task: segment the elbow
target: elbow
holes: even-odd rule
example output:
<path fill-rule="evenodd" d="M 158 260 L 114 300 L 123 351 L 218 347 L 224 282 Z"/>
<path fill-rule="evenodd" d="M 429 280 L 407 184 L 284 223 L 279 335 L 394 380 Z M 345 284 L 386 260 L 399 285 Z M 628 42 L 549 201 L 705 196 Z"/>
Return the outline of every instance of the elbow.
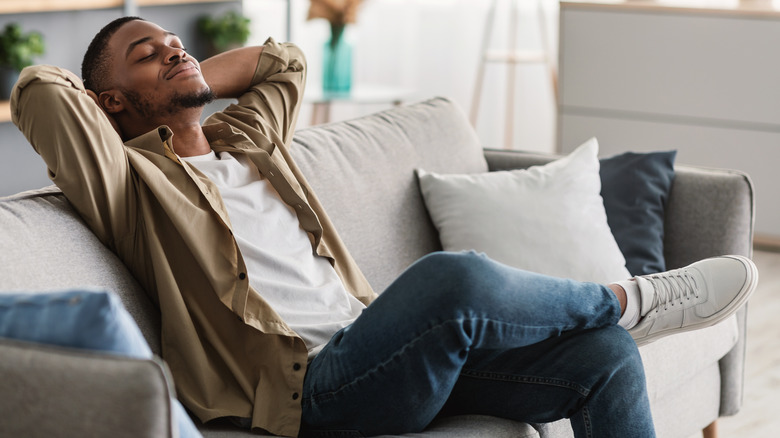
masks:
<path fill-rule="evenodd" d="M 296 44 L 289 42 L 280 43 L 269 37 L 263 45 L 262 57 L 267 57 L 276 61 L 280 71 L 303 71 L 306 67 L 306 60 L 303 52 Z"/>
<path fill-rule="evenodd" d="M 305 70 L 307 63 L 304 52 L 296 45 L 292 43 L 283 43 L 288 52 L 288 67 L 296 71 L 301 71 Z"/>
<path fill-rule="evenodd" d="M 58 99 L 58 97 L 74 91 L 83 92 L 84 88 L 81 79 L 71 72 L 58 67 L 47 65 L 35 65 L 23 69 L 17 82 L 12 90 L 10 102 L 12 121 L 21 130 L 27 115 L 36 108 L 45 107 L 50 99 Z"/>

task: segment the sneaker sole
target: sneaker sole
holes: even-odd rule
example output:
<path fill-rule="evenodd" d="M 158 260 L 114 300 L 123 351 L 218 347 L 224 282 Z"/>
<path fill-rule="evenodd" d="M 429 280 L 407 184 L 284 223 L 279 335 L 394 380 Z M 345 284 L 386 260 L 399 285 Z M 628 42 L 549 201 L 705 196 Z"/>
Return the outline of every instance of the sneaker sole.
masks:
<path fill-rule="evenodd" d="M 698 323 L 678 328 L 669 329 L 651 334 L 640 338 L 635 338 L 635 341 L 638 346 L 642 346 L 664 337 L 679 333 L 697 330 L 712 326 L 722 321 L 730 316 L 738 310 L 744 305 L 756 289 L 758 282 L 758 270 L 754 263 L 747 257 L 736 255 L 723 256 L 741 261 L 748 271 L 748 277 L 743 288 L 734 300 L 727 306 L 719 312 L 703 320 Z"/>

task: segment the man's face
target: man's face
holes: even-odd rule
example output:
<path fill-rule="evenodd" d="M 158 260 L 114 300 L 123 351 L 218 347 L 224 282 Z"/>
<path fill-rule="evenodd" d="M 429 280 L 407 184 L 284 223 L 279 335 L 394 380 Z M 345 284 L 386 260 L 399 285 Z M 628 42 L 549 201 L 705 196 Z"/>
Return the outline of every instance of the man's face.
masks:
<path fill-rule="evenodd" d="M 182 109 L 201 107 L 213 99 L 213 94 L 202 76 L 198 62 L 187 54 L 181 42 L 177 36 L 150 22 L 137 20 L 126 23 L 112 36 L 108 47 L 111 54 L 111 87 L 120 91 L 125 97 L 129 106 L 133 108 L 143 117 L 150 118 L 174 114 Z"/>

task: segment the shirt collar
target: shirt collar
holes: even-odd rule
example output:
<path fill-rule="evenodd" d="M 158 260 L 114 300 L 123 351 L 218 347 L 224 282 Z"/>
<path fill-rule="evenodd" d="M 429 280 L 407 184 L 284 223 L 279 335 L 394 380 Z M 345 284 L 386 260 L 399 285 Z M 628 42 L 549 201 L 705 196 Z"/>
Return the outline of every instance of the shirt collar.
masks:
<path fill-rule="evenodd" d="M 212 146 L 223 146 L 216 149 L 223 149 L 232 147 L 239 149 L 248 149 L 255 148 L 254 143 L 248 138 L 244 132 L 236 128 L 225 122 L 219 122 L 206 125 L 202 127 L 204 133 L 208 141 Z M 162 125 L 157 128 L 128 141 L 126 145 L 133 148 L 145 150 L 174 159 L 174 161 L 179 161 L 170 146 L 174 134 L 170 128 L 166 125 Z M 269 148 L 273 149 L 272 143 Z"/>
<path fill-rule="evenodd" d="M 167 125 L 162 125 L 157 128 L 128 141 L 126 145 L 133 148 L 145 150 L 162 155 L 166 156 L 174 161 L 179 162 L 178 158 L 171 148 L 171 140 L 173 136 L 172 130 Z"/>
<path fill-rule="evenodd" d="M 239 143 L 248 140 L 245 134 L 241 130 L 237 129 L 225 122 L 219 122 L 217 123 L 209 124 L 202 127 L 204 133 L 209 143 L 214 143 L 220 140 L 230 144 Z"/>
<path fill-rule="evenodd" d="M 127 146 L 139 149 L 147 150 L 161 155 L 165 155 L 165 144 L 172 138 L 173 134 L 169 127 L 165 125 L 162 125 L 157 128 L 130 140 L 126 144 Z"/>
<path fill-rule="evenodd" d="M 266 138 L 261 136 L 252 138 L 245 132 L 226 122 L 212 122 L 202 127 L 204 134 L 214 150 L 223 150 L 231 148 L 244 150 L 263 149 L 271 155 L 276 146 Z"/>

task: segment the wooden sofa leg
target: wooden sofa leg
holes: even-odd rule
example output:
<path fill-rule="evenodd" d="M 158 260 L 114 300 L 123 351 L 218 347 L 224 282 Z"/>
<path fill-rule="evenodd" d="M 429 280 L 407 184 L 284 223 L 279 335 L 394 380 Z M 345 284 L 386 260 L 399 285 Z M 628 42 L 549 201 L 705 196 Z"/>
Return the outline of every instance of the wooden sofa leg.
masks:
<path fill-rule="evenodd" d="M 718 438 L 717 421 L 718 420 L 714 421 L 703 429 L 702 434 L 703 434 L 703 438 Z"/>

